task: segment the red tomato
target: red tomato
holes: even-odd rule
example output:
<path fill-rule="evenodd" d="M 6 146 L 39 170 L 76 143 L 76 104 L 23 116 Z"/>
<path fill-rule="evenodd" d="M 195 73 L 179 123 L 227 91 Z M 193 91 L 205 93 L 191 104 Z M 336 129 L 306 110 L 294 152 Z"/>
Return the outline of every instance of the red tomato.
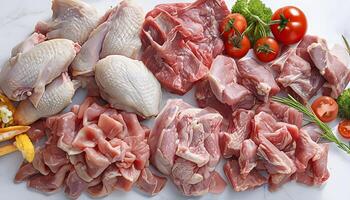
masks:
<path fill-rule="evenodd" d="M 350 120 L 345 120 L 341 122 L 340 122 L 338 126 L 338 130 L 341 136 L 345 138 L 350 139 Z"/>
<path fill-rule="evenodd" d="M 288 45 L 296 43 L 302 39 L 306 33 L 307 29 L 307 20 L 305 15 L 299 8 L 292 6 L 287 6 L 279 9 L 273 14 L 270 28 L 276 40 L 284 44 Z"/>
<path fill-rule="evenodd" d="M 243 33 L 245 29 L 246 31 L 247 25 L 247 24 L 246 20 L 243 15 L 242 15 L 238 13 L 232 13 L 234 14 L 230 14 L 225 17 L 220 24 L 219 29 L 220 32 L 222 36 L 226 39 L 231 35 L 235 34 L 236 31 Z"/>
<path fill-rule="evenodd" d="M 277 41 L 270 37 L 263 37 L 256 41 L 254 48 L 254 52 L 256 56 L 260 61 L 265 62 L 269 62 L 273 60 L 278 56 L 279 52 L 279 46 L 277 42 Z"/>
<path fill-rule="evenodd" d="M 248 52 L 251 46 L 248 37 L 244 35 L 242 38 L 236 35 L 230 37 L 229 38 L 226 42 L 225 40 L 225 48 L 226 54 L 230 56 L 231 57 L 238 59 L 244 57 Z"/>
<path fill-rule="evenodd" d="M 330 122 L 337 118 L 338 110 L 338 105 L 336 101 L 332 98 L 327 96 L 321 96 L 315 100 L 311 106 L 311 107 L 313 111 L 320 120 L 324 122 Z"/>

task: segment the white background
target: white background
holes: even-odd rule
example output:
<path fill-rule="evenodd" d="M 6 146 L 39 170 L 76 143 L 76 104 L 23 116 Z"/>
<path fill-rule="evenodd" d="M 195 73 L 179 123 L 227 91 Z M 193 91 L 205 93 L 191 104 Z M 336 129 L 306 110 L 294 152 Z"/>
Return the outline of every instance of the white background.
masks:
<path fill-rule="evenodd" d="M 331 176 L 327 183 L 321 187 L 309 187 L 294 183 L 289 183 L 285 185 L 276 192 L 271 193 L 267 190 L 267 186 L 261 187 L 255 190 L 238 193 L 233 191 L 229 185 L 221 195 L 213 195 L 209 194 L 202 197 L 191 198 L 187 198 L 181 195 L 174 187 L 172 183 L 168 181 L 166 188 L 157 196 L 151 198 L 140 193 L 135 189 L 129 193 L 121 192 L 115 192 L 104 199 L 121 199 L 132 200 L 141 199 L 168 200 L 191 199 L 201 199 L 205 200 L 214 199 L 239 199 L 256 200 L 260 199 L 275 200 L 313 200 L 350 199 L 350 156 L 337 149 L 333 144 L 329 153 L 329 168 Z M 350 1 L 346 0 L 273 0 L 264 0 L 264 2 L 274 10 L 282 6 L 291 5 L 295 5 L 302 9 L 307 16 L 309 24 L 308 34 L 316 34 L 325 38 L 331 43 L 342 43 L 341 38 L 342 33 L 350 39 Z M 12 47 L 29 35 L 33 30 L 35 25 L 38 20 L 48 19 L 51 15 L 51 0 L 1 0 L 0 5 L 0 66 L 9 57 Z M 13 154 L 0 158 L 0 200 L 11 200 L 20 199 L 24 200 L 45 199 L 56 200 L 65 198 L 62 191 L 56 194 L 49 196 L 44 195 L 27 189 L 25 183 L 19 184 L 13 184 L 13 178 L 22 160 L 19 153 Z M 191 2 L 187 0 L 136 0 L 147 12 L 156 5 L 161 3 L 180 2 Z M 96 6 L 102 14 L 108 8 L 116 5 L 116 0 L 89 0 L 88 2 Z M 83 98 L 84 92 L 80 90 L 74 99 L 75 104 L 81 102 Z M 185 100 L 193 104 L 193 93 L 191 92 L 184 96 Z M 176 97 L 176 95 L 164 93 L 163 98 L 163 104 L 169 97 Z M 89 199 L 88 195 L 84 194 L 79 199 Z M 233 1 L 226 1 L 229 7 L 233 4 Z M 217 169 L 222 172 L 222 163 Z"/>

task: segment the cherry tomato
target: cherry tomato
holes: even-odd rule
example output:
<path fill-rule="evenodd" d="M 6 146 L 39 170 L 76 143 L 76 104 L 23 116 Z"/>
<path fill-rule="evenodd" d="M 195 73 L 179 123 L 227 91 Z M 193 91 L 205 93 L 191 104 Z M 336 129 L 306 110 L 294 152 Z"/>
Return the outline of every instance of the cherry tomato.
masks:
<path fill-rule="evenodd" d="M 350 139 L 350 120 L 343 120 L 343 121 L 339 123 L 338 128 L 338 130 L 341 136 L 345 138 Z"/>
<path fill-rule="evenodd" d="M 311 106 L 312 109 L 316 115 L 321 121 L 326 122 L 330 122 L 337 118 L 338 110 L 338 105 L 336 101 L 332 98 L 327 96 L 321 96 L 315 100 Z"/>
<path fill-rule="evenodd" d="M 237 31 L 241 33 L 243 33 L 245 29 L 246 31 L 247 25 L 247 24 L 246 20 L 243 15 L 242 15 L 238 13 L 232 13 L 234 14 L 230 14 L 225 17 L 220 24 L 219 29 L 220 32 L 222 36 L 226 39 Z"/>
<path fill-rule="evenodd" d="M 236 35 L 232 35 L 234 36 L 229 37 L 227 41 L 225 41 L 225 53 L 231 57 L 238 59 L 244 57 L 248 52 L 251 46 L 248 37 L 244 35 L 244 36 L 241 37 Z"/>
<path fill-rule="evenodd" d="M 260 61 L 265 62 L 269 62 L 273 60 L 278 56 L 279 52 L 279 46 L 277 42 L 277 41 L 270 37 L 263 37 L 256 41 L 254 48 L 254 52 L 256 56 Z"/>
<path fill-rule="evenodd" d="M 288 45 L 296 43 L 301 40 L 304 36 L 307 30 L 307 20 L 305 15 L 299 8 L 292 6 L 287 6 L 279 9 L 272 15 L 272 24 L 270 27 L 273 34 L 277 41 L 278 41 L 284 44 Z"/>

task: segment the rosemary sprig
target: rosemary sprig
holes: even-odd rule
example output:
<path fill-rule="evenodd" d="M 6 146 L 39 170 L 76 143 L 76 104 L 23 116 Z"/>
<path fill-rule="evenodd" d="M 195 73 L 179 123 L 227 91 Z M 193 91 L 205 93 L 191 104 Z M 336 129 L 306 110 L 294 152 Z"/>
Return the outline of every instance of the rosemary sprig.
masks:
<path fill-rule="evenodd" d="M 348 54 L 350 55 L 350 46 L 347 40 L 343 34 L 342 36 L 343 40 L 347 49 Z"/>
<path fill-rule="evenodd" d="M 272 100 L 289 106 L 296 109 L 297 110 L 302 113 L 311 121 L 317 124 L 321 129 L 324 133 L 321 136 L 325 139 L 336 144 L 337 146 L 348 154 L 350 154 L 350 145 L 348 145 L 344 143 L 337 138 L 332 131 L 332 129 L 325 123 L 320 120 L 315 114 L 312 110 L 309 105 L 304 106 L 304 105 L 299 102 L 294 98 L 290 95 L 287 96 L 289 97 L 278 97 L 276 96 L 272 97 Z"/>

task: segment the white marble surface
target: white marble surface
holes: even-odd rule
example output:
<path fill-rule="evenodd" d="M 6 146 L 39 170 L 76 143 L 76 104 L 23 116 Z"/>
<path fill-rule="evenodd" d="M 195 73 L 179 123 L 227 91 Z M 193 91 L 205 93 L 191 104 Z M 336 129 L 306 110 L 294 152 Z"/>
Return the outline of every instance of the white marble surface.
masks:
<path fill-rule="evenodd" d="M 200 199 L 206 200 L 213 199 L 245 199 L 256 200 L 260 199 L 273 200 L 312 200 L 350 199 L 350 189 L 349 185 L 350 177 L 350 157 L 339 150 L 332 144 L 329 154 L 329 168 L 331 176 L 327 183 L 321 187 L 309 187 L 294 183 L 289 183 L 285 185 L 276 192 L 272 193 L 268 191 L 266 186 L 250 191 L 239 193 L 235 192 L 229 187 L 220 195 L 207 195 L 202 197 L 192 198 L 187 198 L 180 195 L 169 181 L 167 186 L 158 196 L 151 198 L 157 200 Z M 51 0 L 2 0 L 0 3 L 0 64 L 4 63 L 10 54 L 12 47 L 22 40 L 32 32 L 35 25 L 38 20 L 47 19 L 51 16 L 50 4 Z M 265 3 L 274 9 L 287 5 L 295 5 L 299 7 L 306 13 L 309 23 L 308 33 L 320 35 L 325 38 L 331 43 L 341 43 L 341 33 L 350 38 L 350 0 L 285 0 L 281 1 L 271 0 L 264 0 Z M 44 199 L 57 200 L 65 198 L 62 191 L 56 194 L 49 196 L 44 195 L 27 189 L 25 184 L 13 184 L 13 178 L 22 160 L 19 152 L 14 154 L 0 158 L 0 199 L 12 200 L 19 199 L 25 200 Z M 150 198 L 134 190 L 128 193 L 122 192 L 115 192 L 104 199 L 127 199 L 131 200 L 140 199 L 150 199 Z M 159 3 L 186 1 L 190 0 L 135 0 L 147 11 Z M 102 13 L 109 7 L 116 5 L 116 0 L 89 0 L 88 2 L 96 6 Z M 80 102 L 84 93 L 80 92 L 73 101 Z M 192 94 L 190 93 L 183 97 L 188 101 L 193 103 Z M 164 94 L 164 100 L 175 95 L 168 94 Z M 79 199 L 89 199 L 88 195 L 84 194 Z M 226 1 L 230 7 L 234 1 Z M 219 171 L 221 171 L 222 166 L 218 166 Z"/>

